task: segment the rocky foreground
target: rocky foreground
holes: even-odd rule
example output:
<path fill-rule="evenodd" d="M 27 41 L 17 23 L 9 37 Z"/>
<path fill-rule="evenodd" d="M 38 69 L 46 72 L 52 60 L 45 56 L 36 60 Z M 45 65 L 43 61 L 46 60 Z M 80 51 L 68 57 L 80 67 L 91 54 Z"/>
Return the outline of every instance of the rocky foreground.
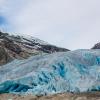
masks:
<path fill-rule="evenodd" d="M 33 95 L 23 96 L 11 94 L 0 94 L 0 100 L 100 100 L 100 92 L 94 92 L 92 93 L 86 93 L 76 94 L 68 93 L 58 94 L 47 96 L 31 96 Z"/>

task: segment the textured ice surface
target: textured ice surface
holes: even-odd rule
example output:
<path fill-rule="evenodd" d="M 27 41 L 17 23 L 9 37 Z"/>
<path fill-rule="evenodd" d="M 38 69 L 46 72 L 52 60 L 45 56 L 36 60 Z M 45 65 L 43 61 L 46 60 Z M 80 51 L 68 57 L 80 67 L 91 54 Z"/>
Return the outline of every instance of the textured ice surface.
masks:
<path fill-rule="evenodd" d="M 0 92 L 2 93 L 6 92 L 15 93 L 34 94 L 48 94 L 66 92 L 85 92 L 89 91 L 100 90 L 100 50 L 75 50 L 77 51 L 62 52 L 50 54 L 46 54 L 30 57 L 29 59 L 23 60 L 15 60 L 12 62 L 6 65 L 0 67 Z"/>

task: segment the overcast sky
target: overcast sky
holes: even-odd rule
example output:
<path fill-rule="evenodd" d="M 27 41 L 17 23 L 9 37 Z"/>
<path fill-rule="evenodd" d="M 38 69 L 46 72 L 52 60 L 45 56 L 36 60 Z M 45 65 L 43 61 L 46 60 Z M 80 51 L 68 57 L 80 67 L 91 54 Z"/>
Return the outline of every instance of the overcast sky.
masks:
<path fill-rule="evenodd" d="M 90 48 L 96 43 L 100 41 L 100 0 L 0 0 L 0 29 L 4 31 L 20 34 L 27 34 L 41 39 L 48 42 L 49 43 L 62 47 L 63 47 L 74 50 L 75 49 L 85 49 Z"/>

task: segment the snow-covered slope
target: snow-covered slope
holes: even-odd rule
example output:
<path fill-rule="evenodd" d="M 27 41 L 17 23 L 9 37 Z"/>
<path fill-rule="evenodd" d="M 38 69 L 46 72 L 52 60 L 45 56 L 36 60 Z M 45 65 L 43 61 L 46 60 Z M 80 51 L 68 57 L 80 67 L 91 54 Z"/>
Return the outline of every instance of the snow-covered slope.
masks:
<path fill-rule="evenodd" d="M 18 47 L 23 50 L 23 49 L 27 49 L 25 48 L 32 50 L 30 49 L 34 50 L 32 49 L 39 51 L 39 50 L 43 52 L 49 53 L 59 51 L 67 51 L 67 49 L 57 47 L 53 45 L 51 45 L 48 43 L 44 41 L 37 38 L 35 38 L 31 36 L 28 36 L 24 35 L 26 36 L 20 35 L 9 35 L 8 33 L 4 33 L 0 32 L 0 40 L 1 44 L 0 42 L 1 45 L 3 41 L 3 44 L 7 45 L 6 44 L 7 42 L 10 46 L 10 43 L 12 43 L 14 47 L 11 48 L 7 46 L 4 46 L 9 48 L 7 49 L 10 49 L 15 52 L 18 53 L 22 52 L 21 51 L 20 49 L 19 51 Z M 48 45 L 49 48 L 47 48 Z M 18 49 L 18 51 L 16 50 Z"/>
<path fill-rule="evenodd" d="M 100 50 L 78 50 L 74 51 L 64 52 L 59 52 L 51 54 L 44 54 L 31 57 L 29 59 L 23 60 L 15 60 L 8 64 L 1 67 L 0 70 L 0 92 L 3 93 L 7 92 L 11 93 L 13 92 L 17 93 L 32 94 L 45 94 L 59 93 L 66 92 L 85 92 L 89 91 L 100 90 Z"/>

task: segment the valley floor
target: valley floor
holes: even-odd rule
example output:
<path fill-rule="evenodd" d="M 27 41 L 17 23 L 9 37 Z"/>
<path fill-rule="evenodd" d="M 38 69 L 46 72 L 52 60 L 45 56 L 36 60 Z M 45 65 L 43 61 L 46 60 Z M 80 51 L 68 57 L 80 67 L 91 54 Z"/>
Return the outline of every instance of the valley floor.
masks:
<path fill-rule="evenodd" d="M 33 95 L 23 96 L 11 94 L 0 94 L 0 100 L 100 100 L 100 92 L 95 92 L 93 93 L 88 93 L 74 94 L 69 93 L 57 94 L 49 96 L 31 96 Z"/>

